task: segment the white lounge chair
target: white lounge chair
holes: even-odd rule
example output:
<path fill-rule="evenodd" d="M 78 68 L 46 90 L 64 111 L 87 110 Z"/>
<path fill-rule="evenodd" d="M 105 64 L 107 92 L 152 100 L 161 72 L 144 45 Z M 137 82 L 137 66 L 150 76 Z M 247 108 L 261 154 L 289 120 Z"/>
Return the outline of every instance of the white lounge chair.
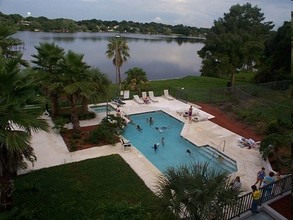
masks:
<path fill-rule="evenodd" d="M 155 96 L 154 97 L 154 92 L 152 91 L 150 91 L 148 92 L 150 100 L 153 102 L 158 102 L 158 98 L 157 100 Z"/>
<path fill-rule="evenodd" d="M 206 116 L 202 116 L 198 114 L 198 115 L 192 118 L 192 121 L 196 122 L 203 121 L 207 121 L 208 119 L 208 117 Z"/>
<path fill-rule="evenodd" d="M 130 91 L 128 90 L 124 90 L 123 99 L 126 100 L 124 99 L 129 99 L 130 95 Z"/>
<path fill-rule="evenodd" d="M 134 100 L 139 104 L 144 104 L 144 101 L 141 99 L 140 99 L 138 95 L 133 95 Z"/>
<path fill-rule="evenodd" d="M 170 97 L 169 93 L 167 89 L 165 90 L 164 91 L 164 95 L 163 95 L 166 99 L 170 100 L 174 100 L 174 99 L 171 95 Z"/>
<path fill-rule="evenodd" d="M 150 102 L 150 100 L 148 96 L 147 97 L 147 92 L 142 92 L 142 101 L 143 99 L 144 103 L 149 104 Z"/>
<path fill-rule="evenodd" d="M 127 140 L 122 139 L 124 138 L 120 138 L 120 141 L 122 145 L 122 149 L 125 150 L 127 149 L 125 148 L 128 148 L 132 146 L 131 144 L 132 143 Z"/>
<path fill-rule="evenodd" d="M 148 97 L 147 98 L 147 93 L 146 92 L 142 92 L 142 99 L 147 99 Z"/>

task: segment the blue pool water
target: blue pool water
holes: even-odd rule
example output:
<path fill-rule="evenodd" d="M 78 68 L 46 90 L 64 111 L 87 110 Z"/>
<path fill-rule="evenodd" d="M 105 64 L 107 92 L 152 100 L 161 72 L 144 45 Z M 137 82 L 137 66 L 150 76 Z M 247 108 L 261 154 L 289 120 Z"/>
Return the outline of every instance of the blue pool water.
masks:
<path fill-rule="evenodd" d="M 100 105 L 98 106 L 93 106 L 89 107 L 95 112 L 98 113 L 102 113 L 106 112 L 107 106 L 107 105 Z M 115 109 L 110 105 L 108 105 L 108 112 L 109 111 L 115 111 Z"/>
<path fill-rule="evenodd" d="M 224 170 L 229 173 L 236 172 L 236 163 L 228 158 L 222 157 L 220 161 L 215 151 L 209 147 L 198 147 L 188 141 L 180 136 L 184 123 L 162 111 L 157 111 L 140 114 L 131 115 L 131 119 L 133 123 L 129 123 L 124 130 L 123 136 L 127 139 L 153 164 L 162 172 L 166 171 L 167 168 L 171 166 L 176 167 L 183 164 L 188 165 L 192 163 L 203 162 L 208 162 L 210 166 L 213 166 Z M 153 147 L 156 142 L 160 144 L 156 153 Z M 148 120 L 151 116 L 153 120 L 152 125 Z M 137 125 L 141 126 L 142 131 L 137 130 Z M 190 150 L 191 154 L 186 153 L 187 148 Z M 164 137 L 164 143 L 160 142 Z"/>

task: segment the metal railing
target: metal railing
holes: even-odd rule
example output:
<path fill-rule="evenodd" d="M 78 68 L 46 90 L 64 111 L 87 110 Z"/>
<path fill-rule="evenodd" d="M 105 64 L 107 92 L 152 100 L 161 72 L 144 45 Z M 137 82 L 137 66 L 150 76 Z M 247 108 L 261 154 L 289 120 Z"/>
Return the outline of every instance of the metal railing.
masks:
<path fill-rule="evenodd" d="M 261 198 L 259 202 L 260 207 L 263 203 L 269 202 L 269 201 L 285 193 L 292 190 L 292 175 L 288 175 L 277 181 L 266 186 L 260 188 L 261 194 Z M 240 215 L 250 210 L 252 201 L 252 192 L 246 194 L 245 195 L 239 196 L 235 203 L 224 208 L 223 212 L 223 216 L 219 219 L 224 220 L 229 220 L 235 217 L 240 217 Z"/>

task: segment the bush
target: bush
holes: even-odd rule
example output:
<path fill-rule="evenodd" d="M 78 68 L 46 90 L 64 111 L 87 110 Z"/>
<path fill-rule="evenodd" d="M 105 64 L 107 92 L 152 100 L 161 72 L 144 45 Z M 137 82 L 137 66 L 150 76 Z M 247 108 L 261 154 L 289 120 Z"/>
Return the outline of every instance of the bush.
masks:
<path fill-rule="evenodd" d="M 92 143 L 97 144 L 103 142 L 101 143 L 106 143 L 113 144 L 117 142 L 118 135 L 121 134 L 121 133 L 123 129 L 126 124 L 125 120 L 120 117 L 119 117 L 112 115 L 108 115 L 108 117 L 103 118 L 100 125 L 94 130 L 90 133 L 89 137 L 89 141 Z"/>
<path fill-rule="evenodd" d="M 108 144 L 113 144 L 116 142 L 117 138 L 116 134 L 114 133 L 112 128 L 107 125 L 103 124 L 100 124 L 95 130 L 91 131 L 89 137 L 89 141 L 92 143 L 97 144 L 101 142 L 110 143 Z"/>
<path fill-rule="evenodd" d="M 69 120 L 63 117 L 58 117 L 54 119 L 54 125 L 53 129 L 58 132 L 62 132 L 64 130 L 64 126 L 65 124 L 70 122 L 70 120 L 68 121 Z"/>

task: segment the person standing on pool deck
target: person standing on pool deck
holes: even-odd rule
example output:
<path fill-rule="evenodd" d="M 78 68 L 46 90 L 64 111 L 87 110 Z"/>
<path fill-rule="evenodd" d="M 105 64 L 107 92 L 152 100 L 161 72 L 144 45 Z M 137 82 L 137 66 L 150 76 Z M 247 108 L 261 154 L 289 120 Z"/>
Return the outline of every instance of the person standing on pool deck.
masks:
<path fill-rule="evenodd" d="M 191 122 L 192 118 L 192 115 L 193 109 L 191 105 L 188 111 L 189 122 Z"/>
<path fill-rule="evenodd" d="M 116 112 L 117 117 L 121 117 L 121 111 L 119 107 L 121 106 L 119 105 L 117 105 Z"/>
<path fill-rule="evenodd" d="M 259 183 L 259 187 L 263 186 L 262 185 L 263 180 L 266 175 L 265 170 L 265 169 L 263 166 L 260 171 L 258 171 L 257 175 L 257 179 L 254 185 L 258 185 L 256 184 Z"/>

